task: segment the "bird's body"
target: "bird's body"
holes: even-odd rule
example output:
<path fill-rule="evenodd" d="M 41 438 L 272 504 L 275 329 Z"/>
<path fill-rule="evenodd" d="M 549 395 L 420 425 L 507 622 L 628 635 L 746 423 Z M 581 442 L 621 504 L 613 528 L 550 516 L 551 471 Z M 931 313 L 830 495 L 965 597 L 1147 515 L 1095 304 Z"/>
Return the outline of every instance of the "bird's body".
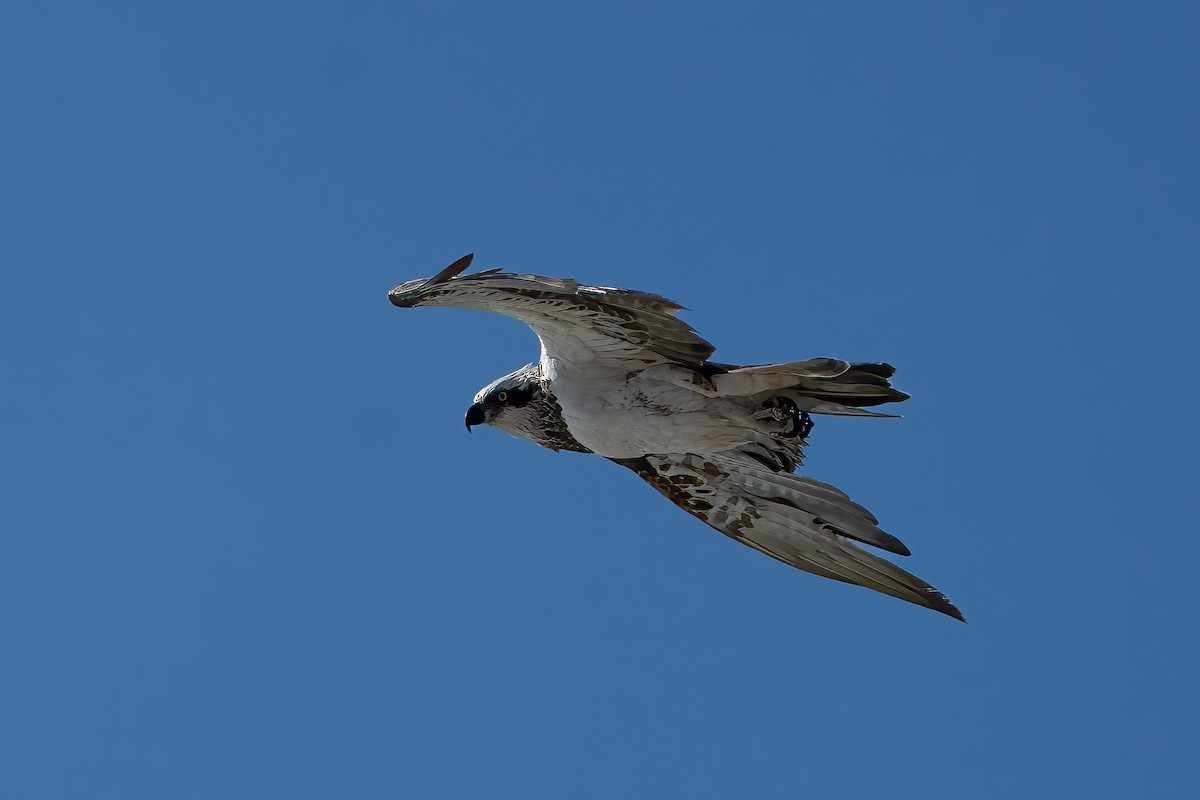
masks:
<path fill-rule="evenodd" d="M 597 454 L 610 458 L 633 458 L 652 453 L 675 452 L 720 452 L 734 448 L 764 434 L 751 426 L 750 414 L 732 399 L 709 397 L 679 387 L 655 376 L 655 366 L 625 375 L 615 375 L 605 380 L 576 379 L 570 371 L 550 371 L 548 377 L 568 428 L 580 444 Z"/>
<path fill-rule="evenodd" d="M 851 363 L 831 358 L 744 367 L 709 361 L 714 348 L 673 315 L 683 307 L 659 296 L 637 291 L 584 286 L 572 280 L 492 271 L 457 277 L 470 263 L 469 255 L 433 278 L 407 282 L 388 295 L 399 308 L 427 305 L 473 308 L 512 316 L 532 326 L 542 343 L 541 359 L 493 382 L 478 393 L 467 415 L 467 426 L 484 423 L 551 449 L 598 454 L 634 471 L 672 501 L 726 535 L 802 570 L 868 587 L 963 619 L 959 612 L 943 595 L 916 577 L 852 544 L 852 539 L 907 556 L 908 550 L 900 541 L 876 527 L 876 518 L 835 488 L 792 473 L 801 460 L 813 413 L 886 417 L 863 408 L 909 397 L 889 386 L 893 368 L 880 363 Z"/>

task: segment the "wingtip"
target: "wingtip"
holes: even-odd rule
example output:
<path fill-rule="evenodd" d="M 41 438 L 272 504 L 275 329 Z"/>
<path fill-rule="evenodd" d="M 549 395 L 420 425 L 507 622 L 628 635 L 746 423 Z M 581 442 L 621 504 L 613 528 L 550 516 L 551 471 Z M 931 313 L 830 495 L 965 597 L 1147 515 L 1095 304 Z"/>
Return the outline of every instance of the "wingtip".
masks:
<path fill-rule="evenodd" d="M 448 281 L 468 268 L 474 257 L 474 253 L 469 253 L 451 264 L 432 278 L 410 281 L 394 288 L 389 293 L 389 299 L 393 305 L 402 308 L 409 308 L 418 304 L 425 289 Z"/>
<path fill-rule="evenodd" d="M 426 284 L 428 286 L 436 285 L 444 282 L 458 275 L 467 269 L 473 260 L 474 253 L 469 253 L 454 262 L 429 280 Z"/>
<path fill-rule="evenodd" d="M 967 621 L 961 611 L 941 593 L 937 591 L 936 596 L 930 598 L 929 608 L 951 617 L 965 624 Z"/>

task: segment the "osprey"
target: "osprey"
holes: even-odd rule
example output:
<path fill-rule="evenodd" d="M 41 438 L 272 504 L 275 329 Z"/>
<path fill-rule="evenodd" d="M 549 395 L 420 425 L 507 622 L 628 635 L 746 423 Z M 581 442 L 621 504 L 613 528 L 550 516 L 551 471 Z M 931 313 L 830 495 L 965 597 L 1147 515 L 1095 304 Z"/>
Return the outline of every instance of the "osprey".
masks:
<path fill-rule="evenodd" d="M 888 416 L 865 408 L 909 398 L 888 383 L 895 370 L 885 363 L 853 363 L 831 358 L 753 366 L 737 366 L 710 361 L 715 348 L 674 315 L 684 307 L 657 295 L 639 291 L 582 285 L 573 280 L 491 270 L 462 276 L 474 256 L 468 254 L 432 278 L 407 282 L 391 290 L 388 297 L 397 307 L 438 306 L 476 309 L 513 317 L 529 325 L 541 340 L 541 358 L 482 388 L 465 415 L 466 426 L 486 424 L 553 450 L 597 454 L 631 470 L 680 507 L 727 536 L 801 570 L 875 590 L 963 620 L 961 612 L 930 584 L 857 546 L 856 541 L 907 557 L 909 550 L 899 539 L 879 529 L 875 516 L 835 487 L 794 473 L 814 424 L 809 414 Z"/>

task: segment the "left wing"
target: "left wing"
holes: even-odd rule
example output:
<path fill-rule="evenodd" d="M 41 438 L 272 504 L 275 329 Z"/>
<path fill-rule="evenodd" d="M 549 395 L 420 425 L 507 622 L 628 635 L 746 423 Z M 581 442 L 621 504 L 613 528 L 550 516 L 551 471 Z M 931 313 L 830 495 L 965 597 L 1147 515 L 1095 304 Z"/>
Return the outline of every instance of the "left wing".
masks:
<path fill-rule="evenodd" d="M 468 308 L 510 316 L 527 324 L 537 333 L 546 356 L 577 366 L 626 368 L 632 359 L 648 366 L 666 362 L 700 366 L 714 351 L 714 347 L 674 314 L 684 307 L 660 296 L 640 291 L 583 285 L 574 280 L 531 275 L 517 275 L 494 270 L 459 276 L 471 263 L 472 255 L 465 256 L 432 278 L 407 282 L 388 292 L 391 302 L 398 307 L 437 306 Z"/>
<path fill-rule="evenodd" d="M 961 612 L 940 592 L 921 579 L 854 545 L 852 539 L 902 555 L 910 554 L 901 541 L 879 529 L 875 517 L 835 487 L 801 476 L 772 471 L 734 454 L 705 455 L 681 454 L 612 460 L 632 470 L 670 500 L 725 535 L 799 569 L 831 579 L 863 586 L 940 612 L 965 622 Z"/>

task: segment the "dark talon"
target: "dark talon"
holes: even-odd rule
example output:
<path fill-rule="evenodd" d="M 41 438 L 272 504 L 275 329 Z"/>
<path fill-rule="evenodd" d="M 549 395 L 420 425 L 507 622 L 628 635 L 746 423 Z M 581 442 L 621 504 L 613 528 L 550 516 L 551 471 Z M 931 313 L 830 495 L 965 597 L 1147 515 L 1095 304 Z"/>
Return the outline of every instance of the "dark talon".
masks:
<path fill-rule="evenodd" d="M 796 424 L 797 430 L 793 435 L 797 435 L 802 439 L 806 439 L 813 429 L 815 425 L 809 414 L 805 411 L 799 409 L 798 416 L 793 416 L 793 420 Z"/>
<path fill-rule="evenodd" d="M 789 431 L 784 431 L 778 434 L 784 438 L 797 438 L 806 439 L 814 427 L 814 423 L 807 412 L 799 409 L 791 398 L 781 397 L 775 399 L 777 406 L 786 410 L 790 416 L 794 427 Z"/>

